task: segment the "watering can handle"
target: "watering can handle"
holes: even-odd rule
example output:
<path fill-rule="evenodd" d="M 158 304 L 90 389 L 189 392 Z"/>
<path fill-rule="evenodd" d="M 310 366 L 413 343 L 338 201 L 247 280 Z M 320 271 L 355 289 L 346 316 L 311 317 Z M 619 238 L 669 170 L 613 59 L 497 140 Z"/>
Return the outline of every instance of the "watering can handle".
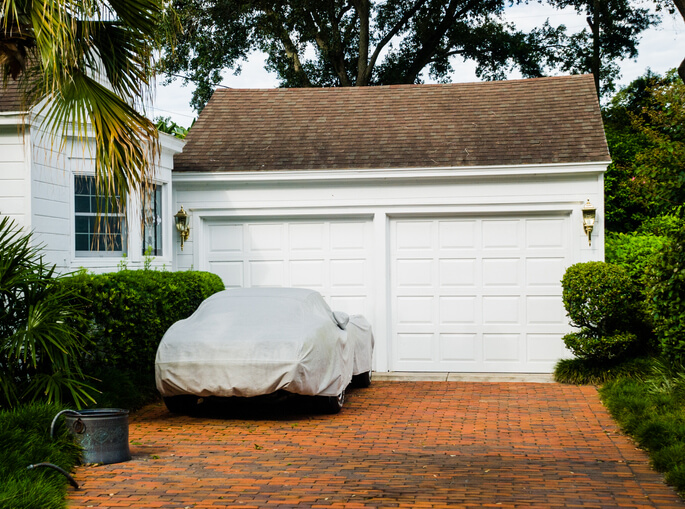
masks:
<path fill-rule="evenodd" d="M 67 409 L 59 412 L 53 419 L 50 429 L 50 434 L 51 438 L 54 438 L 54 431 L 58 418 L 63 414 L 68 413 L 78 415 L 82 415 L 78 412 L 73 410 Z"/>

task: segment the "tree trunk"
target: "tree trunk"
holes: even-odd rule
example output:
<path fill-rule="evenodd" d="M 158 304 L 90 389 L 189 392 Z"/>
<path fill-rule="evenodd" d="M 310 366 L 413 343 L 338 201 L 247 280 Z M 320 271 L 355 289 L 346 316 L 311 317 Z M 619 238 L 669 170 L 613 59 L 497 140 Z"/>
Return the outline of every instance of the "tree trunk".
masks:
<path fill-rule="evenodd" d="M 674 0 L 674 3 L 681 15 L 685 22 L 685 0 Z M 685 84 L 685 58 L 678 68 L 678 73 L 681 79 Z"/>
<path fill-rule="evenodd" d="M 592 30 L 593 44 L 593 52 L 591 66 L 598 98 L 601 96 L 600 81 L 601 56 L 600 52 L 601 50 L 600 43 L 600 21 L 601 0 L 593 0 L 593 6 L 592 21 L 588 20 L 589 23 Z"/>
<path fill-rule="evenodd" d="M 358 86 L 367 86 L 369 81 L 370 76 L 368 70 L 369 64 L 368 60 L 369 54 L 369 33 L 370 15 L 369 0 L 359 0 L 354 3 L 359 21 L 359 51 L 356 84 Z"/>

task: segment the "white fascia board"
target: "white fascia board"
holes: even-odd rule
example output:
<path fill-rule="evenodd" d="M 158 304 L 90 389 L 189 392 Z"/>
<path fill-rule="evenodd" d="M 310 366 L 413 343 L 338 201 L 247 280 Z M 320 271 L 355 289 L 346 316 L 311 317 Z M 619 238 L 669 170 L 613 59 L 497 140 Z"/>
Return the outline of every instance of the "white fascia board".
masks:
<path fill-rule="evenodd" d="M 472 178 L 479 177 L 523 176 L 590 174 L 603 174 L 611 161 L 600 161 L 587 163 L 571 163 L 535 165 L 460 167 L 418 168 L 359 169 L 335 170 L 279 171 L 242 172 L 237 171 L 227 172 L 174 172 L 173 177 L 174 182 L 233 182 L 248 182 L 253 183 L 279 181 L 340 181 L 365 179 L 376 180 L 438 179 Z"/>
<path fill-rule="evenodd" d="M 16 125 L 20 123 L 28 124 L 28 112 L 14 111 L 16 112 L 0 112 L 0 125 Z"/>
<path fill-rule="evenodd" d="M 159 132 L 159 137 L 160 145 L 163 150 L 167 150 L 175 154 L 180 153 L 183 149 L 187 141 L 178 138 L 172 135 L 165 133 Z"/>

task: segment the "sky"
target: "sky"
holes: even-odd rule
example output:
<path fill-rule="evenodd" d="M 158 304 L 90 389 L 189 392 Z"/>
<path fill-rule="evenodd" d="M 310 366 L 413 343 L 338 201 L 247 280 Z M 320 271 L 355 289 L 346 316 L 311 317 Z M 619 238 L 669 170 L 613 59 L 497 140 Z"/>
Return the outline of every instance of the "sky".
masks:
<path fill-rule="evenodd" d="M 622 76 L 619 81 L 619 85 L 626 85 L 636 78 L 644 74 L 649 67 L 654 72 L 662 74 L 668 70 L 678 66 L 685 56 L 685 23 L 678 13 L 673 16 L 662 12 L 662 23 L 641 35 L 637 58 L 621 61 Z M 506 19 L 515 23 L 521 30 L 529 30 L 542 24 L 547 18 L 553 26 L 565 24 L 569 32 L 578 32 L 587 25 L 583 16 L 578 16 L 572 8 L 560 11 L 545 5 L 533 3 L 507 8 Z M 178 124 L 185 127 L 190 126 L 197 114 L 189 105 L 193 89 L 192 84 L 183 87 L 182 80 L 178 80 L 167 86 L 161 86 L 161 80 L 157 87 L 152 108 L 149 113 L 150 117 L 169 117 Z M 264 69 L 265 55 L 260 53 L 253 53 L 242 65 L 241 75 L 233 75 L 230 71 L 225 73 L 221 85 L 233 88 L 273 88 L 279 85 L 274 73 L 269 73 Z M 470 82 L 479 81 L 475 74 L 475 64 L 471 62 L 455 61 L 451 82 Z M 515 79 L 521 76 L 513 73 L 510 78 Z"/>

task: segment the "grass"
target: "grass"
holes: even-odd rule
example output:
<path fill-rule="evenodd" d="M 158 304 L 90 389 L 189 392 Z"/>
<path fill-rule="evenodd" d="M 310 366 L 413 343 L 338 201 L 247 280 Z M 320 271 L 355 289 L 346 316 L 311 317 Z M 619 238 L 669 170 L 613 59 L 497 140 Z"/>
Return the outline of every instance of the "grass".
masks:
<path fill-rule="evenodd" d="M 672 365 L 662 360 L 651 357 L 634 359 L 609 366 L 594 364 L 578 359 L 560 361 L 555 369 L 555 380 L 566 383 L 602 385 L 599 390 L 603 402 L 622 430 L 632 437 L 640 447 L 647 451 L 654 469 L 664 474 L 665 480 L 683 496 L 685 495 L 685 367 Z"/>
<path fill-rule="evenodd" d="M 615 363 L 599 362 L 593 362 L 577 358 L 560 360 L 555 367 L 554 374 L 555 382 L 582 385 L 601 385 L 609 381 L 619 378 L 633 378 L 644 379 L 651 371 L 655 359 L 648 357 L 641 357 Z"/>
<path fill-rule="evenodd" d="M 59 406 L 44 404 L 32 404 L 10 411 L 0 411 L 0 448 L 2 452 L 2 460 L 0 464 L 0 506 L 4 509 L 41 509 L 64 508 L 68 481 L 64 476 L 49 468 L 27 469 L 27 465 L 44 462 L 56 464 L 68 472 L 72 471 L 79 458 L 79 449 L 73 442 L 63 425 L 58 428 L 54 439 L 50 437 L 50 425 L 54 416 L 63 408 Z"/>
<path fill-rule="evenodd" d="M 0 449 L 2 453 L 0 464 L 0 509 L 65 509 L 68 482 L 63 475 L 50 468 L 27 469 L 28 465 L 45 462 L 54 464 L 71 473 L 79 460 L 80 452 L 63 424 L 63 419 L 58 421 L 54 439 L 50 437 L 50 426 L 55 415 L 65 407 L 57 405 L 39 404 L 29 404 L 10 410 L 0 411 Z M 123 408 L 134 410 L 160 397 L 154 386 L 154 373 L 133 373 L 110 369 L 101 369 L 92 374 L 97 380 L 93 385 L 101 392 L 93 395 L 97 401 L 96 407 Z"/>

